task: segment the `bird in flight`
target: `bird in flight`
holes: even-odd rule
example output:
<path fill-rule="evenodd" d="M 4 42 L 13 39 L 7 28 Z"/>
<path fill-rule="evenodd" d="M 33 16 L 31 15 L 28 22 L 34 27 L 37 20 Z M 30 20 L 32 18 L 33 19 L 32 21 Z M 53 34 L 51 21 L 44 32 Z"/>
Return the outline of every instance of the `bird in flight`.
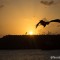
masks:
<path fill-rule="evenodd" d="M 39 25 L 39 24 L 43 25 L 45 28 L 45 26 L 50 24 L 52 22 L 56 22 L 60 23 L 60 19 L 56 19 L 54 20 L 53 20 L 46 22 L 42 20 L 40 20 L 36 25 L 36 29 Z"/>

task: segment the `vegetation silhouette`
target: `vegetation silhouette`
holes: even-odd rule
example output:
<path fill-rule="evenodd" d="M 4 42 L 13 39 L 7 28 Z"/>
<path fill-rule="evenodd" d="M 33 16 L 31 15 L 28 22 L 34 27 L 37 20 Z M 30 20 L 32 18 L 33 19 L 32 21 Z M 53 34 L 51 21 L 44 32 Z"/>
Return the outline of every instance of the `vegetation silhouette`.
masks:
<path fill-rule="evenodd" d="M 24 34 L 27 35 L 27 32 Z"/>
<path fill-rule="evenodd" d="M 39 24 L 43 25 L 45 28 L 45 26 L 50 24 L 52 22 L 56 22 L 60 23 L 60 19 L 56 19 L 54 20 L 53 20 L 46 22 L 42 20 L 40 20 L 36 25 L 36 29 L 39 25 Z"/>

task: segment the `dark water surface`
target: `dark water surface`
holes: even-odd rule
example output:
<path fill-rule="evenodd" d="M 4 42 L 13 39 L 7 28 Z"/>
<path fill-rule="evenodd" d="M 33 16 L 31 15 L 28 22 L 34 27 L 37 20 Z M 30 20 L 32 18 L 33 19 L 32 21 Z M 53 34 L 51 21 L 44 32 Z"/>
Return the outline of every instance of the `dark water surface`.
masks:
<path fill-rule="evenodd" d="M 60 50 L 0 50 L 0 60 L 60 60 L 58 58 L 56 59 L 51 59 L 51 56 L 60 56 Z"/>

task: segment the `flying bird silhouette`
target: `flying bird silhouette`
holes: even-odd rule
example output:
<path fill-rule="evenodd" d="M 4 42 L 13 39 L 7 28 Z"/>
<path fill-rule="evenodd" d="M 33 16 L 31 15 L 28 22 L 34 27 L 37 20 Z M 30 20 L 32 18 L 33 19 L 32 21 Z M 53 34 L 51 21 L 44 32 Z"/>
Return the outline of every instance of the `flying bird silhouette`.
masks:
<path fill-rule="evenodd" d="M 46 25 L 50 25 L 48 24 L 52 22 L 56 22 L 60 23 L 60 19 L 57 19 L 53 20 L 46 22 L 42 20 L 40 20 L 36 25 L 36 29 L 39 25 L 39 24 L 43 25 L 45 28 Z"/>

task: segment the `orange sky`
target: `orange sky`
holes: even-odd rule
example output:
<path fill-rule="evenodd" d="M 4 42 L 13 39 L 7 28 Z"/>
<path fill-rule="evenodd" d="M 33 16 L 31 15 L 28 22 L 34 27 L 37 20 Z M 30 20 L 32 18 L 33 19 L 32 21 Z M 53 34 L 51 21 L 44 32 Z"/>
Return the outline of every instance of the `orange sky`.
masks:
<path fill-rule="evenodd" d="M 35 26 L 37 23 L 37 21 L 38 23 L 40 19 L 47 18 L 48 20 L 52 19 L 56 19 L 56 18 L 60 19 L 60 2 L 59 4 L 60 1 L 58 0 L 57 1 L 55 0 L 53 1 L 57 4 L 50 5 L 52 6 L 47 6 L 43 4 L 40 3 L 41 0 L 0 0 L 0 5 L 5 5 L 2 7 L 0 7 L 0 37 L 1 35 L 14 34 L 25 34 L 25 32 L 33 31 L 34 34 L 38 34 L 47 33 L 47 31 L 52 31 L 50 32 L 57 33 L 55 32 L 60 33 L 60 27 L 57 27 L 59 24 L 60 26 L 60 24 L 55 23 L 51 23 L 48 27 L 47 25 L 44 29 L 42 26 L 39 26 L 36 30 Z M 50 1 L 52 0 L 47 0 Z M 54 25 L 55 27 L 53 27 Z"/>

